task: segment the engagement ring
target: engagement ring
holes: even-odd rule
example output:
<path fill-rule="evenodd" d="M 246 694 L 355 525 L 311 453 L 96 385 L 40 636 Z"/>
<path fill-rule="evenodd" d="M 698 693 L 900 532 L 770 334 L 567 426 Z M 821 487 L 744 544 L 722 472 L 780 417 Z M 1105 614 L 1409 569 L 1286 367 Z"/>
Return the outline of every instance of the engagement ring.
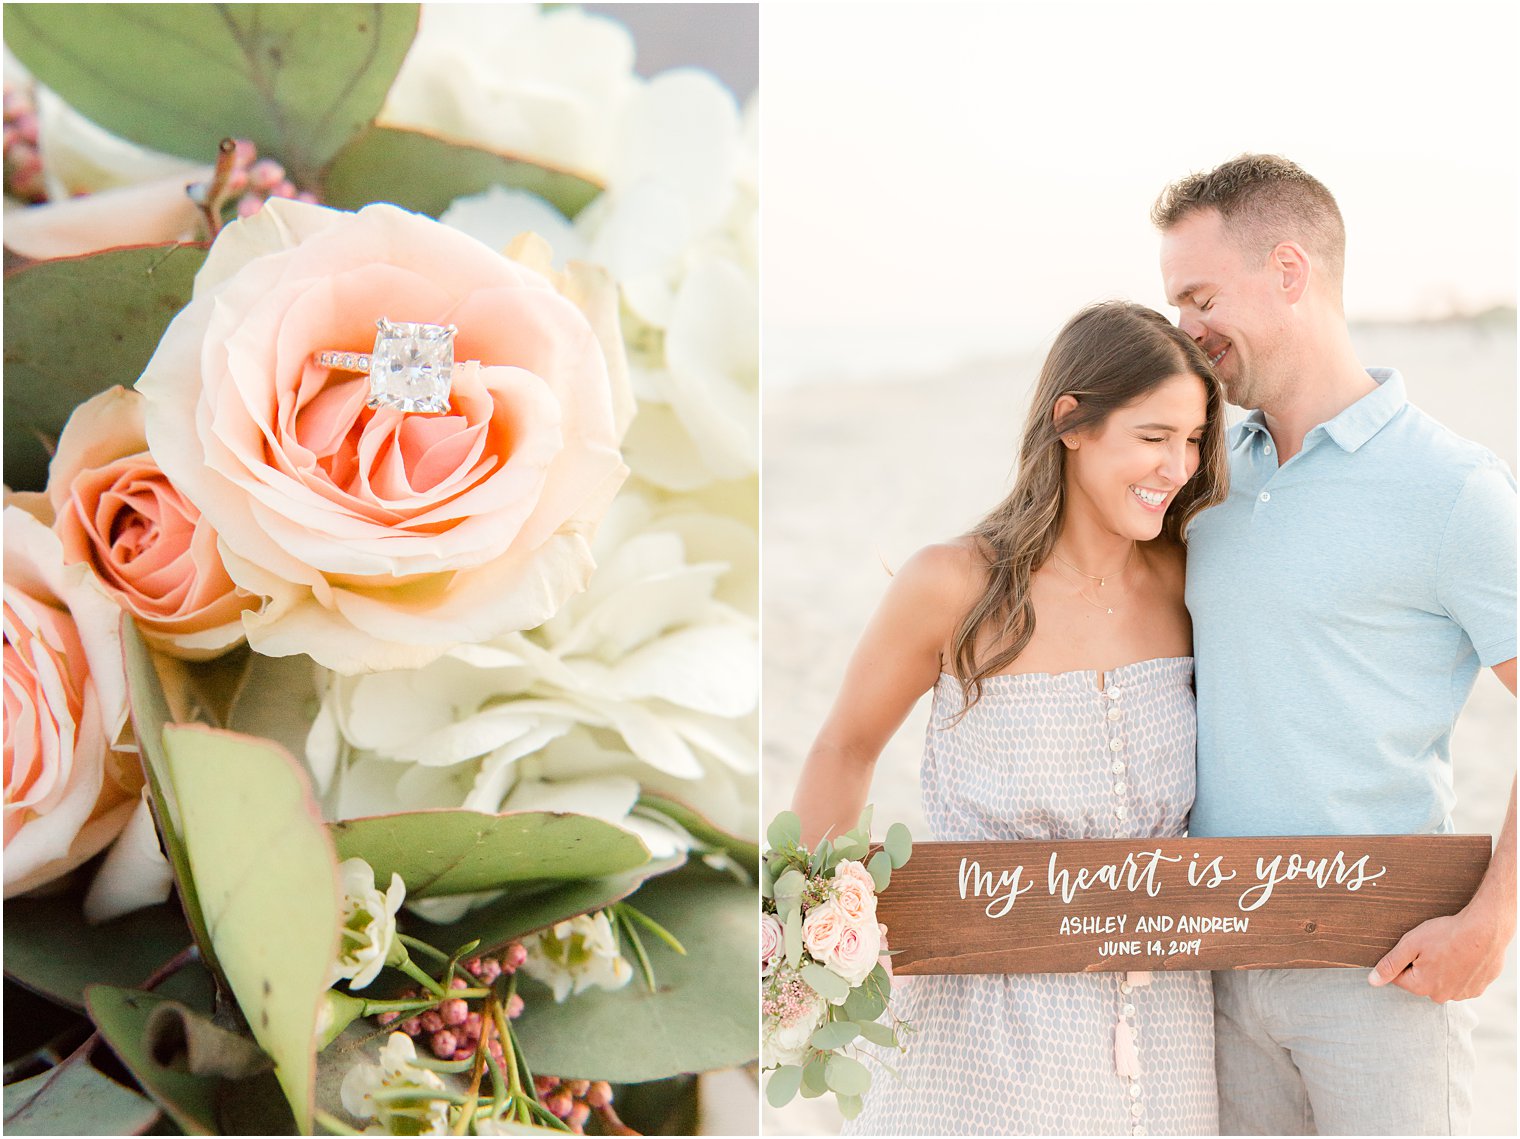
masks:
<path fill-rule="evenodd" d="M 450 411 L 449 396 L 453 366 L 453 339 L 457 331 L 455 326 L 396 322 L 381 316 L 376 322 L 378 330 L 371 354 L 323 350 L 316 353 L 317 363 L 324 367 L 367 374 L 369 379 L 368 407 L 373 408 L 387 407 L 403 411 L 436 413 Z"/>

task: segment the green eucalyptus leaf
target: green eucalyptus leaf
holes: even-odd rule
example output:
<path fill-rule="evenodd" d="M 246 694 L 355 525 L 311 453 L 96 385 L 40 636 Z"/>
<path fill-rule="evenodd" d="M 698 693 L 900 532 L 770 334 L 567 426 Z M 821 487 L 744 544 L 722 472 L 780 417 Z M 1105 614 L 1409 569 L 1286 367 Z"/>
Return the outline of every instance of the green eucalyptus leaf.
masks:
<path fill-rule="evenodd" d="M 36 992 L 74 1008 L 84 1009 L 84 987 L 94 982 L 130 987 L 139 985 L 194 942 L 177 902 L 148 907 L 98 925 L 84 921 L 81 898 L 76 894 L 41 899 L 19 898 L 5 902 L 4 941 L 4 973 Z M 210 1009 L 214 990 L 207 972 L 198 965 L 189 965 L 158 988 L 198 1008 Z"/>
<path fill-rule="evenodd" d="M 892 984 L 891 977 L 882 964 L 878 963 L 869 974 L 865 983 L 874 986 L 880 993 L 883 998 L 889 998 L 892 990 Z"/>
<path fill-rule="evenodd" d="M 313 189 L 319 169 L 376 117 L 417 30 L 418 6 L 414 4 L 8 4 L 5 23 L 5 42 L 32 73 L 94 123 L 146 147 L 211 163 L 222 137 L 247 138 L 264 153 L 283 162 L 303 188 Z"/>
<path fill-rule="evenodd" d="M 256 1040 L 276 1063 L 276 1074 L 303 1133 L 312 1128 L 317 1014 L 337 952 L 340 915 L 336 858 L 302 767 L 284 751 L 266 741 L 192 725 L 163 728 L 164 749 L 179 808 L 182 833 L 207 926 L 223 972 Z"/>
<path fill-rule="evenodd" d="M 4 1132 L 13 1135 L 132 1135 L 145 1133 L 160 1116 L 155 1104 L 101 1074 L 83 1058 L 67 1060 L 50 1071 L 4 1086 Z"/>
<path fill-rule="evenodd" d="M 753 873 L 760 856 L 759 845 L 755 842 L 723 830 L 707 819 L 698 808 L 667 794 L 647 791 L 640 793 L 639 807 L 651 809 L 672 820 L 701 842 L 726 852 L 747 871 Z"/>
<path fill-rule="evenodd" d="M 883 1048 L 897 1048 L 897 1034 L 892 1031 L 892 1025 L 881 1025 L 874 1020 L 864 1020 L 855 1024 L 860 1031 L 860 1035 L 874 1045 L 879 1045 Z"/>
<path fill-rule="evenodd" d="M 862 985 L 852 989 L 843 1006 L 844 1014 L 856 1023 L 873 1023 L 886 1009 L 886 1003 L 874 984 L 869 979 Z"/>
<path fill-rule="evenodd" d="M 507 154 L 452 141 L 422 131 L 374 125 L 353 139 L 334 159 L 323 181 L 323 201 L 340 208 L 355 209 L 374 201 L 386 201 L 436 218 L 455 200 L 498 186 L 527 191 L 547 201 L 570 219 L 601 193 L 602 188 L 588 179 Z"/>
<path fill-rule="evenodd" d="M 836 1093 L 836 1106 L 846 1120 L 852 1120 L 858 1116 L 863 1108 L 863 1100 L 861 1096 L 848 1094 Z"/>
<path fill-rule="evenodd" d="M 679 858 L 651 861 L 636 870 L 617 875 L 573 881 L 527 892 L 512 891 L 502 898 L 474 909 L 451 923 L 434 923 L 411 917 L 406 930 L 431 945 L 451 949 L 477 938 L 481 945 L 471 953 L 488 955 L 527 935 L 573 917 L 605 908 L 632 895 L 646 880 L 679 867 L 684 860 Z"/>
<path fill-rule="evenodd" d="M 843 1047 L 853 1041 L 860 1033 L 856 1025 L 846 1020 L 837 1020 L 824 1023 L 814 1031 L 809 1041 L 811 1046 L 822 1051 L 831 1051 Z"/>
<path fill-rule="evenodd" d="M 185 690 L 167 688 L 158 667 L 161 663 L 170 679 L 184 680 L 186 665 L 151 652 L 131 619 L 123 616 L 121 629 L 129 699 L 129 708 L 159 835 L 174 875 L 185 918 L 201 952 L 202 961 L 215 978 L 222 975 L 190 865 L 177 798 L 163 741 L 163 730 L 176 718 L 175 705 L 180 716 L 187 715 Z"/>
<path fill-rule="evenodd" d="M 822 965 L 812 963 L 802 967 L 800 971 L 801 976 L 818 995 L 829 1000 L 844 1000 L 850 991 L 849 983 Z"/>
<path fill-rule="evenodd" d="M 684 957 L 650 945 L 659 987 L 653 992 L 635 982 L 615 991 L 589 990 L 572 998 L 567 1006 L 556 1005 L 546 987 L 530 981 L 519 988 L 527 1002 L 516 1032 L 535 1070 L 575 1078 L 605 1079 L 614 1082 L 638 1082 L 746 1063 L 756 1056 L 759 1030 L 755 980 L 759 970 L 753 888 L 696 865 L 648 882 L 634 897 L 631 903 L 670 931 L 688 951 Z"/>
<path fill-rule="evenodd" d="M 305 756 L 307 738 L 320 708 L 319 669 L 308 656 L 270 657 L 251 652 L 251 659 L 232 697 L 227 719 L 220 726 L 276 742 L 296 757 Z"/>
<path fill-rule="evenodd" d="M 885 849 L 877 852 L 872 856 L 867 864 L 867 869 L 871 875 L 873 882 L 878 893 L 887 889 L 891 879 L 892 865 L 891 860 Z"/>
<path fill-rule="evenodd" d="M 856 829 L 868 842 L 871 829 L 871 825 L 874 809 L 873 804 L 867 804 L 860 814 Z"/>
<path fill-rule="evenodd" d="M 605 876 L 634 869 L 650 861 L 650 852 L 638 836 L 601 818 L 566 813 L 516 812 L 495 815 L 465 810 L 427 810 L 345 820 L 329 825 L 340 859 L 362 857 L 374 868 L 377 882 L 389 882 L 392 872 L 402 875 L 409 897 L 431 897 L 490 890 L 521 883 L 543 883 Z"/>
<path fill-rule="evenodd" d="M 811 1091 L 814 1096 L 822 1094 L 828 1090 L 825 1072 L 828 1056 L 820 1053 L 814 1053 L 809 1059 L 804 1067 L 802 1081 L 804 1088 Z"/>
<path fill-rule="evenodd" d="M 802 1077 L 802 1068 L 797 1065 L 784 1065 L 774 1070 L 767 1081 L 766 1090 L 767 1101 L 772 1107 L 781 1108 L 794 1098 L 800 1086 Z"/>
<path fill-rule="evenodd" d="M 868 844 L 861 841 L 852 834 L 847 834 L 840 837 L 834 845 L 835 862 L 848 859 L 857 861 L 865 855 L 868 849 Z"/>
<path fill-rule="evenodd" d="M 217 1078 L 173 1069 L 158 1062 L 148 1032 L 149 1019 L 157 1009 L 173 1007 L 176 1003 L 155 994 L 105 985 L 91 985 L 87 994 L 90 1014 L 102 1036 L 143 1089 L 167 1112 L 181 1130 L 189 1134 L 216 1134 L 219 1130 L 216 1110 Z"/>
<path fill-rule="evenodd" d="M 869 1070 L 860 1062 L 848 1056 L 834 1054 L 827 1060 L 825 1073 L 829 1088 L 838 1095 L 855 1096 L 863 1095 L 869 1088 L 871 1080 Z"/>
<path fill-rule="evenodd" d="M 827 1087 L 817 1088 L 810 1084 L 805 1078 L 801 1088 L 801 1095 L 803 1099 L 813 1099 L 818 1098 L 827 1092 Z"/>
<path fill-rule="evenodd" d="M 772 821 L 767 829 L 767 841 L 770 847 L 779 850 L 793 844 L 801 843 L 801 820 L 793 811 L 782 811 Z"/>
<path fill-rule="evenodd" d="M 799 910 L 791 914 L 786 920 L 783 928 L 786 958 L 788 965 L 794 968 L 798 966 L 802 953 L 802 922 Z"/>
<path fill-rule="evenodd" d="M 856 1022 L 856 1027 L 863 1038 L 876 1045 L 893 1048 L 897 1047 L 897 1040 L 894 1030 L 889 1026 L 872 1021 Z"/>
<path fill-rule="evenodd" d="M 4 481 L 14 490 L 41 490 L 45 486 L 51 448 L 76 406 L 109 387 L 134 385 L 171 319 L 189 300 L 194 275 L 206 257 L 204 248 L 189 244 L 120 248 L 87 256 L 35 262 L 6 274 L 4 292 Z M 9 34 L 13 10 L 27 5 L 6 7 L 6 27 Z"/>
<path fill-rule="evenodd" d="M 773 889 L 775 880 L 768 862 L 762 861 L 760 865 L 758 887 L 762 898 L 773 898 Z"/>
<path fill-rule="evenodd" d="M 886 834 L 883 846 L 890 859 L 893 869 L 906 865 L 911 855 L 912 843 L 910 832 L 904 824 L 899 822 L 891 825 Z"/>
<path fill-rule="evenodd" d="M 833 852 L 833 846 L 829 839 L 822 839 L 813 850 L 809 863 L 809 874 L 815 876 L 819 874 L 829 862 Z"/>

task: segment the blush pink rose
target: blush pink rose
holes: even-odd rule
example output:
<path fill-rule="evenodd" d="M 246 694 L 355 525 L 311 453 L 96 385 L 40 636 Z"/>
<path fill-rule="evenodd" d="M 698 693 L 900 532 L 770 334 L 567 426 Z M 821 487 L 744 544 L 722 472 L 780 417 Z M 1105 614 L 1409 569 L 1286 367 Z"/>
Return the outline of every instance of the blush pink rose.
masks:
<path fill-rule="evenodd" d="M 874 968 L 880 953 L 881 941 L 877 923 L 873 920 L 863 925 L 846 925 L 842 930 L 827 960 L 823 962 L 853 987 L 864 981 Z"/>
<path fill-rule="evenodd" d="M 147 443 L 164 471 L 216 530 L 231 580 L 266 600 L 262 610 L 243 619 L 249 642 L 266 656 L 305 653 L 341 673 L 420 666 L 458 645 L 538 626 L 585 584 L 593 568 L 589 544 L 598 521 L 627 474 L 618 449 L 632 411 L 610 277 L 576 269 L 560 289 L 550 278 L 428 218 L 380 203 L 352 214 L 276 199 L 221 232 L 196 280 L 193 299 L 171 324 L 137 386 L 146 398 Z M 458 326 L 451 412 L 432 416 L 366 407 L 367 379 L 316 365 L 318 350 L 369 351 L 378 319 Z"/>
<path fill-rule="evenodd" d="M 8 898 L 53 881 L 95 855 L 116 837 L 136 809 L 142 778 L 136 756 L 117 748 L 127 722 L 126 688 L 119 634 L 120 612 L 79 566 L 65 566 L 59 541 L 44 520 L 48 509 L 39 495 L 8 498 L 4 513 L 4 896 Z"/>
<path fill-rule="evenodd" d="M 816 962 L 826 963 L 842 932 L 848 924 L 848 918 L 833 899 L 815 905 L 806 915 L 803 922 L 803 946 Z"/>
<path fill-rule="evenodd" d="M 776 915 L 762 912 L 760 941 L 761 953 L 761 977 L 769 977 L 784 953 L 784 928 Z"/>
<path fill-rule="evenodd" d="M 165 652 L 187 659 L 208 659 L 243 641 L 242 612 L 258 604 L 258 599 L 234 585 L 223 566 L 214 532 L 197 509 L 170 483 L 148 451 L 143 429 L 141 395 L 116 387 L 99 394 L 76 409 L 64 429 L 50 467 L 49 494 L 66 562 L 86 564 L 108 594 L 135 618 L 146 639 Z"/>
<path fill-rule="evenodd" d="M 875 922 L 876 900 L 874 881 L 867 870 L 858 862 L 844 860 L 836 867 L 833 880 L 834 897 L 852 925 L 859 925 L 868 920 Z"/>

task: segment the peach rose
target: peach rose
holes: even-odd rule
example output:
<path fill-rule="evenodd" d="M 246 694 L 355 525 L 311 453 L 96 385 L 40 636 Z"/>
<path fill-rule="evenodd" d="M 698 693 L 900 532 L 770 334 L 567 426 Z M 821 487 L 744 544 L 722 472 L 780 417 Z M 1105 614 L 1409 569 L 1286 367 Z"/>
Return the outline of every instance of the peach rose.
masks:
<path fill-rule="evenodd" d="M 59 541 L 45 521 L 46 507 L 40 496 L 8 496 L 4 512 L 4 896 L 8 898 L 47 883 L 80 865 L 110 843 L 127 823 L 136 806 L 142 779 L 136 757 L 116 748 L 128 716 L 117 607 L 99 591 L 81 566 L 65 566 Z"/>
<path fill-rule="evenodd" d="M 190 502 L 170 483 L 148 451 L 143 429 L 141 395 L 116 387 L 99 394 L 76 409 L 64 429 L 50 468 L 49 493 L 66 562 L 86 564 L 109 595 L 136 619 L 146 639 L 170 654 L 189 659 L 206 659 L 220 654 L 243 639 L 241 615 L 258 600 L 234 585 L 222 564 L 214 531 Z"/>
<path fill-rule="evenodd" d="M 563 291 L 545 276 L 427 218 L 379 203 L 352 214 L 276 199 L 220 233 L 196 281 L 193 299 L 171 324 L 137 386 L 146 398 L 146 437 L 164 472 L 215 528 L 231 580 L 268 600 L 260 612 L 243 617 L 250 644 L 265 655 L 306 654 L 343 673 L 422 666 L 452 647 L 539 625 L 589 579 L 593 529 L 627 473 L 618 449 L 632 412 L 610 280 L 587 269 L 573 270 Z M 450 412 L 436 415 L 366 408 L 367 379 L 316 365 L 318 350 L 368 352 L 378 319 L 458 326 Z"/>
<path fill-rule="evenodd" d="M 847 917 L 835 901 L 829 900 L 813 907 L 806 915 L 803 922 L 803 946 L 813 959 L 820 963 L 826 963 L 841 934 L 849 923 Z"/>

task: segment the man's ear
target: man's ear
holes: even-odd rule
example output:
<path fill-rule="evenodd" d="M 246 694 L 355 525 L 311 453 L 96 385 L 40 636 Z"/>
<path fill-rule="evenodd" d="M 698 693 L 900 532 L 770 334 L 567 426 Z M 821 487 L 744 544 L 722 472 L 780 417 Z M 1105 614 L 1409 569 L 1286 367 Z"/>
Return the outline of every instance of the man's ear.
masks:
<path fill-rule="evenodd" d="M 1066 419 L 1078 408 L 1079 402 L 1075 397 L 1069 394 L 1062 394 L 1054 403 L 1052 413 L 1053 424 L 1058 427 Z M 1068 432 L 1062 436 L 1062 441 L 1068 449 L 1076 449 L 1079 445 L 1080 439 L 1076 432 Z"/>
<path fill-rule="evenodd" d="M 1312 262 L 1306 251 L 1295 242 L 1285 241 L 1274 247 L 1269 256 L 1269 265 L 1272 271 L 1280 276 L 1279 286 L 1288 304 L 1297 304 L 1306 292 L 1312 273 Z"/>

